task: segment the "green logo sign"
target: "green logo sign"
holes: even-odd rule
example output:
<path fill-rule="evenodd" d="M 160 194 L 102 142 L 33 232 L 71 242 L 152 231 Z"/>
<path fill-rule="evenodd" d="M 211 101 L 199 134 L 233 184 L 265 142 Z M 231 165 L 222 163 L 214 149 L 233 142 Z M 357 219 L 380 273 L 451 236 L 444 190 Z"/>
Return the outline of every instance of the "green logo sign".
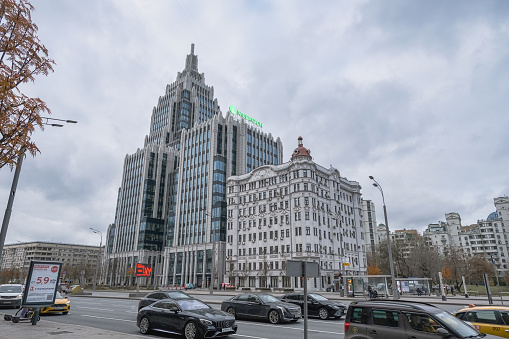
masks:
<path fill-rule="evenodd" d="M 235 106 L 231 105 L 229 108 L 229 112 L 233 115 L 237 115 L 250 122 L 260 127 L 263 127 L 262 123 L 252 118 L 245 114 L 244 114 L 236 109 Z"/>

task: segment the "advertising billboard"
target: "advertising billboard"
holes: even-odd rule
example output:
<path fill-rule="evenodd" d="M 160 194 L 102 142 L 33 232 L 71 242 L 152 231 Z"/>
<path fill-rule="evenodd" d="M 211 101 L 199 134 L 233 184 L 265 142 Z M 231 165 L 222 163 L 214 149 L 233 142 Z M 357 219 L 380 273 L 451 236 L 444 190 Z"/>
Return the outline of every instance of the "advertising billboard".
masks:
<path fill-rule="evenodd" d="M 24 306 L 40 307 L 54 304 L 55 300 L 55 296 L 60 276 L 62 266 L 62 262 L 38 261 L 31 261 L 23 295 L 22 304 Z"/>

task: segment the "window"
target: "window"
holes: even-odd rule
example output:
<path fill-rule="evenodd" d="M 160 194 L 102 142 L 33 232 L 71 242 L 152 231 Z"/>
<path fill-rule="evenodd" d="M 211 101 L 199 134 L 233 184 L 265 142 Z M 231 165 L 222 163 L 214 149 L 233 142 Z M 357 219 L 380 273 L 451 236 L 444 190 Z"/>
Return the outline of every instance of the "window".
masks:
<path fill-rule="evenodd" d="M 470 311 L 466 313 L 463 320 L 473 322 L 483 323 L 490 324 L 497 324 L 497 321 L 495 313 L 493 310 L 481 310 L 479 311 Z"/>
<path fill-rule="evenodd" d="M 367 320 L 368 316 L 367 309 L 360 307 L 354 307 L 352 310 L 351 319 L 349 320 L 353 323 L 367 324 Z"/>
<path fill-rule="evenodd" d="M 376 325 L 394 327 L 398 327 L 398 312 L 372 309 L 373 319 L 373 324 Z"/>
<path fill-rule="evenodd" d="M 408 320 L 413 330 L 432 333 L 435 333 L 437 328 L 438 328 L 442 327 L 430 317 L 431 316 L 421 314 L 411 313 L 407 313 Z"/>

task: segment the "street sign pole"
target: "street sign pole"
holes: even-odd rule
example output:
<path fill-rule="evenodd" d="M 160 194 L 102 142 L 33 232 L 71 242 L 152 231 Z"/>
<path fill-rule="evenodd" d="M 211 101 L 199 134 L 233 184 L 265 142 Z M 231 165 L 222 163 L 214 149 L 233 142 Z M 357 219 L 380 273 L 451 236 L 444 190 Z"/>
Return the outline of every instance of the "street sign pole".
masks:
<path fill-rule="evenodd" d="M 308 339 L 308 304 L 307 299 L 308 295 L 307 290 L 307 262 L 303 260 L 302 265 L 303 280 L 304 296 L 304 339 Z"/>

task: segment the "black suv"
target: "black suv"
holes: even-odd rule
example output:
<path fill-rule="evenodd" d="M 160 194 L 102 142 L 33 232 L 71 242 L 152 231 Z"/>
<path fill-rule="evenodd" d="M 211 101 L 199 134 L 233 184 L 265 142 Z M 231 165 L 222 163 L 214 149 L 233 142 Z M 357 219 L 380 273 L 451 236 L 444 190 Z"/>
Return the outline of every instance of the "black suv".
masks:
<path fill-rule="evenodd" d="M 431 304 L 415 302 L 402 301 L 370 300 L 350 303 L 346 314 L 344 327 L 345 339 L 380 338 L 403 339 L 412 338 L 416 339 L 459 338 L 482 338 L 486 339 L 499 337 L 482 334 L 464 322 L 458 319 L 448 312 Z"/>

